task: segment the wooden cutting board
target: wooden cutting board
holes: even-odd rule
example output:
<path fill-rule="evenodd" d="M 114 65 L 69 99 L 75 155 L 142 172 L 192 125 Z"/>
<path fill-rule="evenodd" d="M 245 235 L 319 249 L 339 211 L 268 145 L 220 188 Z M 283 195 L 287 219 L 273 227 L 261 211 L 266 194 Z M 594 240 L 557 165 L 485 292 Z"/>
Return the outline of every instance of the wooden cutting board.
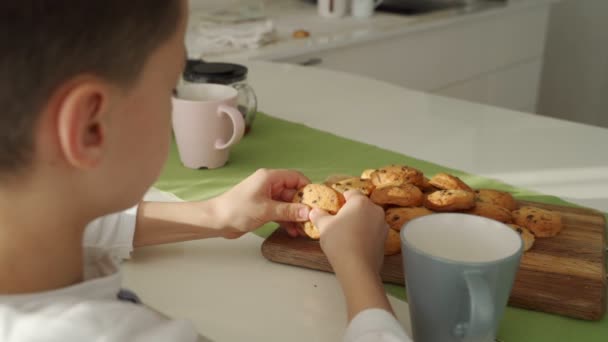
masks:
<path fill-rule="evenodd" d="M 561 212 L 563 216 L 564 229 L 558 236 L 551 238 L 537 239 L 532 249 L 523 255 L 509 302 L 511 306 L 535 310 L 588 320 L 600 320 L 604 314 L 606 307 L 606 252 L 605 219 L 601 213 L 591 210 L 521 201 L 519 205 L 529 205 Z M 325 271 L 332 272 L 331 267 L 320 248 L 319 242 L 305 238 L 291 238 L 282 229 L 278 229 L 262 243 L 262 254 L 271 261 Z M 381 276 L 384 281 L 404 285 L 404 278 L 401 254 L 386 257 Z"/>

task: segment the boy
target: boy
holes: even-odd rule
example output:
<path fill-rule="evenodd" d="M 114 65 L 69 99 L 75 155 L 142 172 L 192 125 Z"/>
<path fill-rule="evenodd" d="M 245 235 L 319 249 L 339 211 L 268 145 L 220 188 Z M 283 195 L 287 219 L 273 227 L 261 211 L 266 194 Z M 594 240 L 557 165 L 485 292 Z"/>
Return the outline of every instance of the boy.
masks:
<path fill-rule="evenodd" d="M 187 322 L 169 320 L 140 303 L 136 295 L 121 289 L 117 262 L 128 256 L 133 247 L 211 237 L 237 238 L 269 221 L 281 221 L 292 235 L 298 234 L 293 222 L 312 219 L 322 231 L 321 245 L 334 267 L 345 292 L 350 323 L 346 338 L 350 340 L 376 340 L 381 335 L 390 340 L 406 339 L 393 316 L 378 275 L 386 229 L 381 210 L 359 194 L 347 193 L 347 203 L 338 215 L 334 216 L 289 202 L 296 190 L 309 181 L 297 172 L 281 170 L 260 170 L 224 194 L 204 202 L 180 203 L 137 203 L 158 175 L 168 153 L 172 89 L 180 76 L 185 58 L 183 41 L 187 15 L 187 1 L 145 0 L 120 1 L 42 0 L 3 1 L 0 5 L 0 70 L 3 76 L 0 87 L 0 273 L 0 336 L 3 341 L 30 341 L 39 340 L 78 341 L 102 339 L 109 341 L 194 341 L 199 337 Z"/>

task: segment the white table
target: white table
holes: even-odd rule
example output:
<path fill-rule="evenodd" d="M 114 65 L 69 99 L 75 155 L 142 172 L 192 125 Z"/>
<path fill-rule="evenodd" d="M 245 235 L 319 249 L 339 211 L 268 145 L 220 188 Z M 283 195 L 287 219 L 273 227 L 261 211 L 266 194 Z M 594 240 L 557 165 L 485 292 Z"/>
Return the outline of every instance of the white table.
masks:
<path fill-rule="evenodd" d="M 250 64 L 250 82 L 258 94 L 261 110 L 275 116 L 443 165 L 480 175 L 497 178 L 511 184 L 562 197 L 580 204 L 608 211 L 608 153 L 604 152 L 608 142 L 608 130 L 416 92 L 388 84 L 351 75 L 303 67 L 256 62 Z M 219 341 L 339 341 L 346 324 L 344 301 L 334 276 L 330 274 L 272 263 L 265 260 L 260 252 L 261 238 L 250 234 L 234 241 L 215 239 L 139 249 L 125 266 L 125 286 L 137 291 L 146 303 L 171 316 L 191 319 L 202 334 Z M 409 332 L 409 319 L 407 303 L 390 298 L 400 320 Z"/>

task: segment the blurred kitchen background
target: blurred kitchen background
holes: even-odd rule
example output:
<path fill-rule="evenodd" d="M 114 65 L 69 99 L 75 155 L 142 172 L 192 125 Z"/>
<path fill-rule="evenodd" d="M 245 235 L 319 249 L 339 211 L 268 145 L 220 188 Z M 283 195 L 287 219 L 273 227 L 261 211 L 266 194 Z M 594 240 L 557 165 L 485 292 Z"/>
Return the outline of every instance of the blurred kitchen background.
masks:
<path fill-rule="evenodd" d="M 318 12 L 316 0 L 190 0 L 191 12 L 187 42 L 189 58 L 210 61 L 240 61 L 255 60 L 283 62 L 358 74 L 415 89 L 456 98 L 594 125 L 608 127 L 608 0 L 385 0 L 371 17 L 353 17 L 348 7 L 344 15 L 336 18 L 323 17 Z M 328 0 L 332 7 L 340 6 L 341 2 L 358 0 Z"/>

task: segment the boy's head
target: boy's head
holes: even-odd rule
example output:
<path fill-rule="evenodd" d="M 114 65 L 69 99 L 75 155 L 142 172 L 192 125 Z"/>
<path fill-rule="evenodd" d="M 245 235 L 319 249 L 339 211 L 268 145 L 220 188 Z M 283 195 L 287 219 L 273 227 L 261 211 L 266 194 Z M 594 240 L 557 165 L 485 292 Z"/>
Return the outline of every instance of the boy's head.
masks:
<path fill-rule="evenodd" d="M 170 100 L 173 88 L 182 70 L 185 57 L 183 42 L 187 9 L 186 0 L 106 0 L 102 1 L 74 0 L 9 0 L 0 2 L 0 164 L 0 184 L 30 181 L 40 184 L 49 184 L 51 179 L 76 195 L 88 188 L 97 205 L 103 206 L 113 202 L 114 209 L 132 204 L 158 175 L 167 153 L 170 130 Z"/>

